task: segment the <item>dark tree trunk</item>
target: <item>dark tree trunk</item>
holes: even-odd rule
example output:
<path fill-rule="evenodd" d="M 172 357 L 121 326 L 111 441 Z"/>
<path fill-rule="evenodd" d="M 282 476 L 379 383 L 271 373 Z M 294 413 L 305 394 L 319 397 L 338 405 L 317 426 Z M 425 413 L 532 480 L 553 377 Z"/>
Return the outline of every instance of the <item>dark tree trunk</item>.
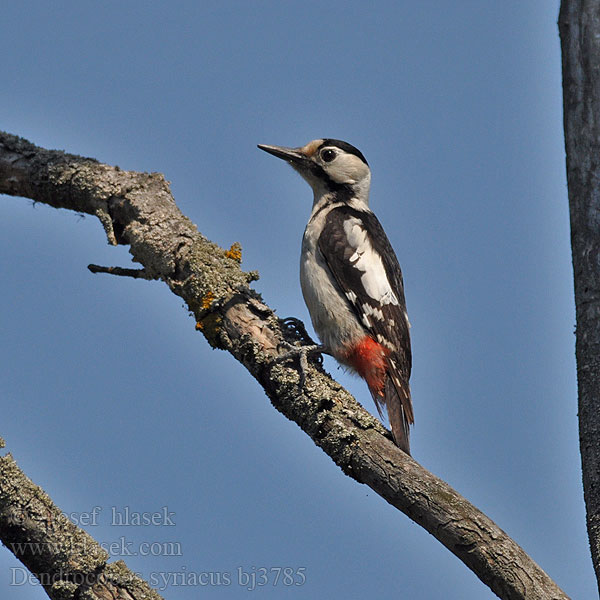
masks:
<path fill-rule="evenodd" d="M 596 0 L 562 0 L 559 25 L 562 48 L 563 92 L 565 137 L 576 311 L 576 351 L 578 386 L 578 407 L 584 493 L 587 517 L 587 525 L 592 557 L 597 579 L 600 583 L 600 300 L 600 3 Z"/>

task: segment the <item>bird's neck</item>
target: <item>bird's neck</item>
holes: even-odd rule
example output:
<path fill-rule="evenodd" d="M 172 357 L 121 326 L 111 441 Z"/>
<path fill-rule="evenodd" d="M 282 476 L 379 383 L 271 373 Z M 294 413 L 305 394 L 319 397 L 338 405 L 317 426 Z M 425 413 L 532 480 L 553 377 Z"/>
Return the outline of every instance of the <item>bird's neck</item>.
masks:
<path fill-rule="evenodd" d="M 369 211 L 368 200 L 368 188 L 366 196 L 350 193 L 349 194 L 338 191 L 324 191 L 320 193 L 315 189 L 313 204 L 310 218 L 311 220 L 319 213 L 326 209 L 330 209 L 339 206 L 347 205 L 359 211 Z"/>

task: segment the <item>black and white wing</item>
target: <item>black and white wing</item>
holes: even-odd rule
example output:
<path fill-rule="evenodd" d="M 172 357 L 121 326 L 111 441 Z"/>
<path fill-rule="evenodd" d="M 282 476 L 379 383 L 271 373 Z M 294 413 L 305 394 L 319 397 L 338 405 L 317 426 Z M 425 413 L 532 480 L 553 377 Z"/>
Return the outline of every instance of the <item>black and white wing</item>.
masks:
<path fill-rule="evenodd" d="M 319 249 L 338 284 L 367 332 L 372 338 L 390 351 L 387 357 L 389 384 L 395 389 L 401 405 L 394 407 L 387 401 L 388 414 L 393 427 L 397 416 L 401 416 L 404 429 L 408 434 L 408 425 L 414 421 L 409 384 L 412 360 L 411 355 L 408 317 L 406 311 L 402 273 L 395 253 L 377 217 L 369 210 L 359 210 L 346 204 L 333 209 L 327 214 L 325 224 L 318 242 Z M 386 386 L 386 396 L 393 391 Z M 398 409 L 402 415 L 394 414 Z"/>

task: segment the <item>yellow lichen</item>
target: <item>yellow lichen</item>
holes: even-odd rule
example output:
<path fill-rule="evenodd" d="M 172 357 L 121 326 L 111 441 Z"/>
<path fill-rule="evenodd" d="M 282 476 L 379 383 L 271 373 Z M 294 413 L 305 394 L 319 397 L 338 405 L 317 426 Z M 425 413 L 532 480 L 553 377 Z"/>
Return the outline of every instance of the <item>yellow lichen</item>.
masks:
<path fill-rule="evenodd" d="M 238 242 L 234 242 L 229 250 L 225 251 L 225 256 L 234 260 L 241 264 L 242 258 L 242 247 Z"/>
<path fill-rule="evenodd" d="M 221 333 L 222 319 L 219 315 L 213 314 L 209 314 L 196 324 L 196 330 L 201 331 L 209 343 L 213 348 L 221 347 L 220 336 Z"/>
<path fill-rule="evenodd" d="M 210 307 L 215 298 L 215 296 L 213 292 L 209 291 L 208 293 L 204 295 L 201 301 L 201 308 L 207 311 Z"/>

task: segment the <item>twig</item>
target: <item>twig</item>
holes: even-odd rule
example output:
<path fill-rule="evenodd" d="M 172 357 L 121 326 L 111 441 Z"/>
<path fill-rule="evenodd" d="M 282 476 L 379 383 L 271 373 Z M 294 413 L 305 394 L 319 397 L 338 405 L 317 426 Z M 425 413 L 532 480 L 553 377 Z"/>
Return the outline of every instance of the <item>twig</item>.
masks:
<path fill-rule="evenodd" d="M 151 280 L 155 280 L 158 278 L 147 273 L 146 269 L 136 269 L 117 267 L 118 266 L 111 267 L 107 267 L 93 264 L 89 264 L 87 268 L 93 273 L 104 273 L 119 276 L 131 277 L 131 278 Z"/>

